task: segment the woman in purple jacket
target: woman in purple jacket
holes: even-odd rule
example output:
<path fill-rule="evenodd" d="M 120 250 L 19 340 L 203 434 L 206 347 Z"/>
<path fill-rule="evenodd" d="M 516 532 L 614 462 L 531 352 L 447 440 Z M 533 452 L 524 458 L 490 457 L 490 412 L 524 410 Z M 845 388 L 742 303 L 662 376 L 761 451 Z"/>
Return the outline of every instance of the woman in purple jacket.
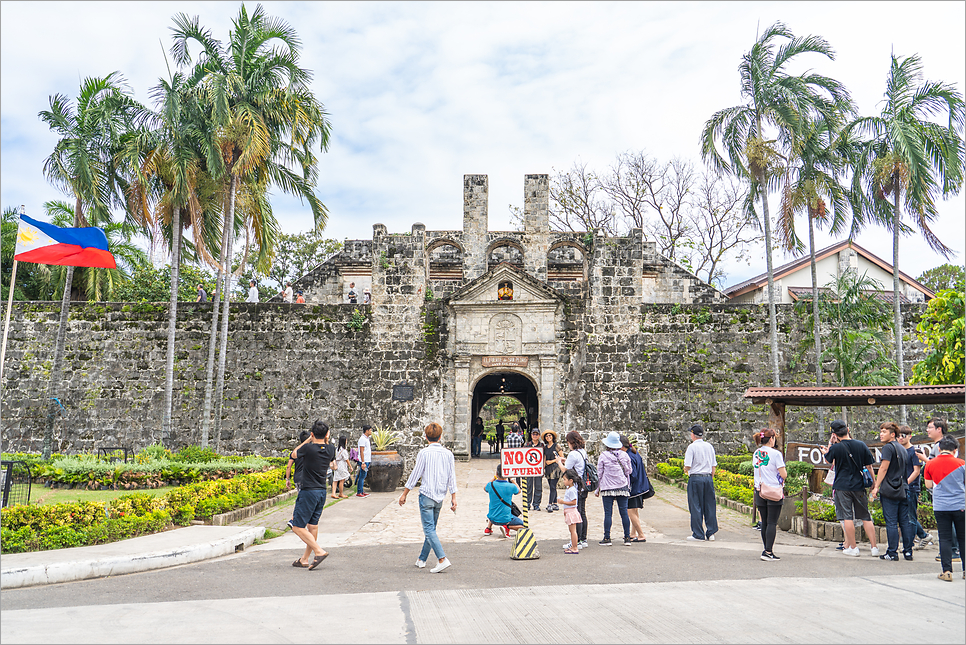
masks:
<path fill-rule="evenodd" d="M 603 546 L 613 545 L 609 534 L 612 524 L 613 503 L 616 499 L 623 527 L 623 542 L 626 547 L 631 545 L 629 516 L 627 511 L 630 492 L 630 477 L 632 470 L 632 465 L 626 453 L 621 450 L 622 445 L 619 433 L 611 432 L 602 440 L 605 450 L 599 457 L 597 466 L 599 482 L 597 496 L 603 496 L 604 522 L 604 538 L 598 543 Z"/>

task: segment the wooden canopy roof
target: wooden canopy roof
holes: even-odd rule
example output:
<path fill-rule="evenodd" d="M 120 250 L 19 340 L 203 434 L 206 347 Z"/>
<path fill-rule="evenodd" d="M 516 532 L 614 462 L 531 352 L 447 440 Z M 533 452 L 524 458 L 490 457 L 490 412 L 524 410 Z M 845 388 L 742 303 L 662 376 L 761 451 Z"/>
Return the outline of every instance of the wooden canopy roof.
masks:
<path fill-rule="evenodd" d="M 966 385 L 949 385 L 927 386 L 921 385 L 849 388 L 837 387 L 762 387 L 748 388 L 743 396 L 755 403 L 794 405 L 806 407 L 833 406 L 911 405 L 916 404 L 953 404 L 964 405 L 966 401 Z"/>

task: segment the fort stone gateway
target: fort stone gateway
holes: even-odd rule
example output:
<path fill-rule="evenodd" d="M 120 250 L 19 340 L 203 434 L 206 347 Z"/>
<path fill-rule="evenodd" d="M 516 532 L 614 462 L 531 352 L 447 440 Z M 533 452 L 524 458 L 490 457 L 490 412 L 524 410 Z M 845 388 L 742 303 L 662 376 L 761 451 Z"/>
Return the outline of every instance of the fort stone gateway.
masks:
<path fill-rule="evenodd" d="M 400 430 L 404 437 L 397 449 L 407 457 L 422 444 L 422 427 L 434 420 L 444 425 L 444 441 L 461 458 L 469 458 L 471 423 L 487 400 L 502 393 L 520 400 L 531 425 L 563 434 L 575 428 L 594 442 L 614 429 L 633 437 L 653 458 L 685 450 L 690 423 L 703 422 L 721 453 L 749 446 L 751 433 L 768 424 L 768 410 L 741 399 L 746 388 L 770 384 L 767 305 L 729 302 L 724 294 L 659 253 L 639 228 L 622 237 L 605 237 L 593 232 L 558 232 L 549 228 L 549 175 L 525 175 L 523 231 L 489 231 L 487 175 L 464 175 L 462 230 L 430 231 L 417 222 L 409 232 L 393 233 L 375 223 L 371 240 L 346 240 L 343 250 L 295 282 L 307 303 L 231 303 L 224 409 L 212 445 L 226 454 L 276 454 L 292 446 L 299 431 L 321 417 L 339 434 L 357 436 L 363 423 Z M 54 451 L 94 450 L 104 445 L 138 448 L 162 439 L 171 448 L 200 442 L 211 303 L 179 304 L 172 433 L 161 438 L 167 303 L 72 303 L 65 365 L 64 418 L 57 422 Z M 58 303 L 16 303 L 3 392 L 3 450 L 40 450 L 44 426 L 49 368 L 59 311 Z M 801 350 L 801 339 L 812 332 L 789 305 L 778 306 L 782 385 L 812 385 L 815 360 Z M 819 431 L 814 408 L 787 417 L 791 440 L 813 441 Z M 904 304 L 908 366 L 923 355 L 913 331 L 925 304 Z M 961 420 L 962 406 L 912 407 L 909 418 L 914 426 L 936 413 Z M 858 426 L 898 416 L 897 407 L 854 409 Z M 347 302 L 350 284 L 359 296 L 357 305 Z"/>

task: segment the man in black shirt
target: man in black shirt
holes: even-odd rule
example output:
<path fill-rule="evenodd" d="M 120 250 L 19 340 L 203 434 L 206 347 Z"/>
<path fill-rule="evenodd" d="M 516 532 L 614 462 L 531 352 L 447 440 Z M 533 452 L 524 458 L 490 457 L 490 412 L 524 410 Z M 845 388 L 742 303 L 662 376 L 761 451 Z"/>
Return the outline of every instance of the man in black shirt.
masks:
<path fill-rule="evenodd" d="M 307 545 L 301 558 L 293 563 L 294 567 L 314 569 L 329 555 L 317 544 L 318 524 L 326 500 L 327 484 L 327 471 L 334 465 L 335 449 L 329 442 L 329 427 L 323 422 L 317 419 L 312 428 L 312 436 L 307 443 L 293 450 L 291 457 L 296 460 L 301 460 L 301 481 L 299 494 L 296 501 L 292 525 L 293 532 Z"/>

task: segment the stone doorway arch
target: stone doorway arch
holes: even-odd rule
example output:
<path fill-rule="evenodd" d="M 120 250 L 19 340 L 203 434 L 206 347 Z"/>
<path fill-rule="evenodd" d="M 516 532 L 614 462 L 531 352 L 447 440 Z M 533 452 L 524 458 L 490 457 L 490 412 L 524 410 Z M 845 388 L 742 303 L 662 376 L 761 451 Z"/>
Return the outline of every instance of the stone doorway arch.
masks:
<path fill-rule="evenodd" d="M 540 409 L 538 385 L 530 376 L 521 372 L 500 368 L 481 374 L 473 386 L 470 409 L 470 427 L 487 401 L 498 396 L 505 396 L 517 399 L 524 407 L 528 427 L 539 426 Z M 509 433 L 509 422 L 505 424 Z"/>

